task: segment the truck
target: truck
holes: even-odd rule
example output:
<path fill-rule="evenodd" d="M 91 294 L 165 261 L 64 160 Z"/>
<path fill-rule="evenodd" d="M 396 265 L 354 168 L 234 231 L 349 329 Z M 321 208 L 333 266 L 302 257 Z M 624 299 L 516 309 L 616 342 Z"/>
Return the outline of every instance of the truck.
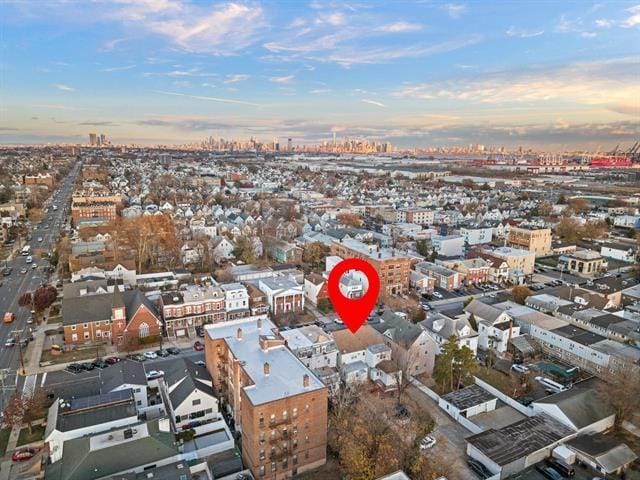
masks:
<path fill-rule="evenodd" d="M 6 312 L 4 315 L 4 323 L 12 323 L 15 319 L 15 314 L 12 312 Z"/>

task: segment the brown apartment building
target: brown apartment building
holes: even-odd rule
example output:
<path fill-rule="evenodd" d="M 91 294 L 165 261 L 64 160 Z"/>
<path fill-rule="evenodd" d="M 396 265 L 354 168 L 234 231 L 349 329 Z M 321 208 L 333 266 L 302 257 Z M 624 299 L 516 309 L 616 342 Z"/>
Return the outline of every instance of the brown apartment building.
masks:
<path fill-rule="evenodd" d="M 343 239 L 340 241 L 334 241 L 331 246 L 331 254 L 339 256 L 342 258 L 358 258 L 368 261 L 376 270 L 380 278 L 381 290 L 381 294 L 392 295 L 396 295 L 407 292 L 409 288 L 410 272 L 413 259 L 400 253 L 396 249 L 383 248 L 376 245 L 369 245 L 357 240 L 349 239 Z"/>
<path fill-rule="evenodd" d="M 107 220 L 115 220 L 123 204 L 123 200 L 121 196 L 112 194 L 106 190 L 102 190 L 92 191 L 83 191 L 75 192 L 72 197 L 72 201 L 71 214 L 74 221 L 85 218 L 103 218 Z"/>
<path fill-rule="evenodd" d="M 507 245 L 513 247 L 527 250 L 532 253 L 537 257 L 550 254 L 552 250 L 552 233 L 550 228 L 525 227 L 521 225 L 511 227 L 509 232 Z"/>
<path fill-rule="evenodd" d="M 280 480 L 318 467 L 326 463 L 327 421 L 327 387 L 306 367 L 295 356 L 286 346 L 275 325 L 265 318 L 237 320 L 205 327 L 205 360 L 215 388 L 219 395 L 220 406 L 232 417 L 236 428 L 242 435 L 242 456 L 255 478 Z"/>

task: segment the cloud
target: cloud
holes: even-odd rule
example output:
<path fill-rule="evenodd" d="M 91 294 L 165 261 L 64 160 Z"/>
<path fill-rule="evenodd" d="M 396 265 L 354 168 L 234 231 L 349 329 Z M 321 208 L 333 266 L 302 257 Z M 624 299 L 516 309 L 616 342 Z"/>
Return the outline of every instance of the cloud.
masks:
<path fill-rule="evenodd" d="M 103 72 L 114 72 L 130 70 L 131 69 L 136 68 L 136 65 L 125 65 L 127 66 L 110 67 L 101 69 L 100 71 Z"/>
<path fill-rule="evenodd" d="M 608 19 L 598 19 L 595 21 L 595 25 L 600 28 L 609 28 L 615 25 L 615 21 Z"/>
<path fill-rule="evenodd" d="M 413 32 L 421 30 L 423 28 L 420 24 L 401 21 L 383 25 L 377 28 L 377 31 L 388 33 L 398 33 Z"/>
<path fill-rule="evenodd" d="M 79 126 L 119 126 L 119 124 L 111 121 L 84 121 L 86 122 L 78 123 Z"/>
<path fill-rule="evenodd" d="M 574 63 L 566 66 L 552 66 L 510 71 L 487 72 L 480 75 L 452 79 L 439 82 L 404 85 L 395 91 L 394 95 L 399 97 L 423 99 L 445 99 L 476 103 L 497 104 L 564 101 L 587 105 L 630 104 L 640 98 L 640 85 L 637 81 L 640 70 L 640 60 L 634 56 L 603 61 Z"/>
<path fill-rule="evenodd" d="M 250 75 L 244 74 L 234 74 L 232 75 L 227 75 L 226 80 L 225 79 L 223 83 L 228 84 L 244 81 L 250 78 Z"/>
<path fill-rule="evenodd" d="M 176 96 L 201 100 L 217 102 L 250 106 L 259 107 L 260 105 L 255 103 L 237 100 L 215 97 L 194 95 L 186 94 L 175 92 L 171 92 L 155 90 L 152 92 L 154 93 L 171 96 Z"/>
<path fill-rule="evenodd" d="M 196 3 L 188 3 L 182 0 L 140 0 L 136 1 L 118 0 L 118 8 L 110 14 L 112 18 L 167 38 L 183 50 L 195 53 L 205 53 L 223 56 L 236 54 L 253 43 L 258 32 L 265 26 L 264 11 L 259 5 L 238 3 L 210 4 L 206 6 Z"/>
<path fill-rule="evenodd" d="M 386 107 L 386 105 L 381 102 L 369 99 L 361 99 L 361 102 L 380 107 Z"/>
<path fill-rule="evenodd" d="M 622 22 L 621 26 L 625 28 L 630 28 L 635 26 L 640 25 L 640 3 L 625 10 L 631 14 L 631 15 Z"/>
<path fill-rule="evenodd" d="M 287 76 L 282 76 L 270 77 L 269 80 L 271 82 L 281 84 L 289 84 L 295 79 L 295 75 L 289 75 Z"/>
<path fill-rule="evenodd" d="M 322 89 L 314 89 L 309 91 L 310 94 L 325 94 L 333 92 L 331 91 L 333 90 L 328 88 L 324 88 Z"/>
<path fill-rule="evenodd" d="M 328 24 L 332 26 L 340 26 L 344 25 L 347 21 L 345 15 L 341 12 L 335 12 L 328 14 L 324 14 L 317 17 L 315 21 L 316 24 Z"/>
<path fill-rule="evenodd" d="M 53 86 L 59 90 L 67 92 L 71 92 L 75 91 L 75 88 L 64 84 L 54 84 Z"/>
<path fill-rule="evenodd" d="M 527 30 L 519 29 L 513 26 L 510 26 L 506 33 L 508 36 L 512 37 L 527 38 L 536 37 L 544 34 L 544 29 L 536 30 Z"/>
<path fill-rule="evenodd" d="M 116 46 L 127 40 L 124 38 L 118 38 L 106 42 L 102 45 L 101 50 L 102 51 L 111 51 L 118 47 Z"/>
<path fill-rule="evenodd" d="M 453 4 L 449 3 L 442 6 L 443 9 L 447 12 L 449 16 L 455 19 L 459 18 L 460 16 L 466 12 L 466 6 L 462 4 Z"/>

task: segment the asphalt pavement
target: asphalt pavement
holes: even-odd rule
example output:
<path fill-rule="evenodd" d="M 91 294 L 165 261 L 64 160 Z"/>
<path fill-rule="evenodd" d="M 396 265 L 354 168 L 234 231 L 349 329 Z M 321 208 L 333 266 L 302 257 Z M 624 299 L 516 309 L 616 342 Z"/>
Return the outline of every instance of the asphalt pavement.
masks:
<path fill-rule="evenodd" d="M 48 281 L 48 274 L 45 269 L 50 265 L 47 259 L 32 254 L 33 263 L 26 264 L 27 257 L 18 252 L 15 258 L 0 263 L 0 270 L 12 269 L 10 275 L 0 277 L 0 316 L 4 317 L 5 312 L 15 313 L 15 320 L 10 323 L 0 323 L 0 387 L 3 397 L 9 397 L 17 382 L 16 373 L 20 366 L 20 349 L 17 345 L 12 347 L 6 346 L 6 342 L 12 337 L 23 339 L 29 337 L 32 325 L 28 323 L 31 318 L 30 309 L 18 306 L 19 299 L 25 292 L 32 292 L 40 286 Z M 70 209 L 69 205 L 74 183 L 80 170 L 80 163 L 77 163 L 46 203 L 48 210 L 39 223 L 32 225 L 29 233 L 31 240 L 23 239 L 21 247 L 29 244 L 33 250 L 54 251 L 62 226 L 67 224 Z M 53 205 L 58 206 L 57 210 L 52 209 Z"/>

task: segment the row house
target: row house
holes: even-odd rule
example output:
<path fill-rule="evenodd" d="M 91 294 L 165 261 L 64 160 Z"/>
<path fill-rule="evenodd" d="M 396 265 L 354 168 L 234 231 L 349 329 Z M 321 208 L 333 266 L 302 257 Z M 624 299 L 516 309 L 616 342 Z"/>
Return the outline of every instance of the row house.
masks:
<path fill-rule="evenodd" d="M 466 285 L 475 285 L 485 283 L 489 280 L 489 273 L 490 267 L 488 262 L 481 258 L 471 258 L 471 259 L 448 261 L 442 261 L 436 260 L 436 263 L 456 271 L 459 272 L 462 278 L 462 282 Z"/>
<path fill-rule="evenodd" d="M 274 241 L 268 244 L 267 248 L 267 252 L 272 259 L 279 263 L 298 264 L 302 263 L 302 258 L 303 250 L 294 244 L 278 240 L 279 241 Z"/>
<path fill-rule="evenodd" d="M 475 320 L 478 330 L 478 347 L 483 350 L 492 350 L 500 354 L 505 353 L 512 339 L 520 335 L 520 327 L 514 324 L 507 312 L 481 302 L 477 300 L 473 300 L 464 309 L 468 319 L 473 316 Z"/>
<path fill-rule="evenodd" d="M 440 288 L 447 291 L 451 291 L 457 289 L 461 286 L 461 275 L 456 271 L 441 265 L 431 262 L 421 262 L 415 265 L 415 270 L 434 279 L 435 283 L 435 287 Z"/>
<path fill-rule="evenodd" d="M 249 298 L 249 294 L 246 287 L 240 283 L 231 283 L 227 284 L 223 284 L 220 286 L 224 293 L 225 301 L 226 320 L 236 320 L 250 316 Z"/>
<path fill-rule="evenodd" d="M 223 291 L 220 287 L 193 285 L 187 285 L 178 290 L 162 294 L 160 298 L 163 319 L 165 323 L 166 332 L 169 337 L 192 337 L 196 335 L 196 329 L 207 323 L 213 323 L 224 321 L 226 317 L 225 311 L 225 296 Z"/>
<path fill-rule="evenodd" d="M 246 284 L 247 291 L 249 299 L 250 316 L 266 315 L 269 311 L 269 306 L 266 294 L 254 285 L 250 283 Z"/>

